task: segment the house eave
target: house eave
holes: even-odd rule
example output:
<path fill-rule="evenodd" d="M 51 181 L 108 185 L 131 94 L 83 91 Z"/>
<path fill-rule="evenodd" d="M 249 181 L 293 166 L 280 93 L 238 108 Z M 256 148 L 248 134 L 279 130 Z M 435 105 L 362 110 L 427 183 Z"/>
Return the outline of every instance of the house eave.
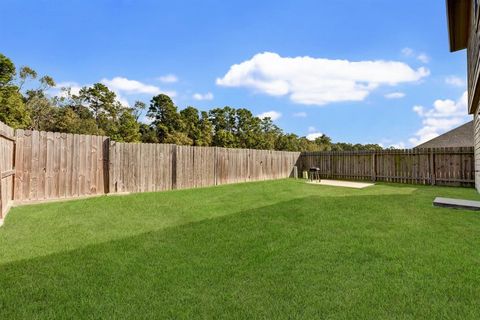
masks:
<path fill-rule="evenodd" d="M 449 37 L 449 43 L 451 52 L 462 50 L 467 48 L 468 42 L 468 34 L 469 26 L 468 26 L 470 7 L 470 0 L 446 0 L 447 8 L 447 18 Z"/>

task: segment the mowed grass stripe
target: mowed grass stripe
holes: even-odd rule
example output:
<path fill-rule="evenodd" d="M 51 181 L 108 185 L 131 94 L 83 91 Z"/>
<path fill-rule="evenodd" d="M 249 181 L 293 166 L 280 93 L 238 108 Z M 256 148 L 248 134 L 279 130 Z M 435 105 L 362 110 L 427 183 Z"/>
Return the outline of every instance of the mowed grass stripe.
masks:
<path fill-rule="evenodd" d="M 283 180 L 202 189 L 131 195 L 123 197 L 105 197 L 79 201 L 14 208 L 0 232 L 0 318 L 278 318 L 479 318 L 478 302 L 480 296 L 479 245 L 480 215 L 474 212 L 433 208 L 431 202 L 435 196 L 479 198 L 472 189 L 387 185 L 380 185 L 361 190 L 308 185 L 300 181 Z"/>

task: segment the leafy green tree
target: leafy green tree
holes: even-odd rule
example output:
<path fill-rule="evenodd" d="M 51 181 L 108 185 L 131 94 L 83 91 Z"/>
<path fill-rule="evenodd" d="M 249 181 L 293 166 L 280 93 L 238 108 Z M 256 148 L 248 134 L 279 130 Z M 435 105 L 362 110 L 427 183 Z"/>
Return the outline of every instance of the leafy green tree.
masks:
<path fill-rule="evenodd" d="M 4 55 L 0 53 L 0 87 L 8 85 L 14 80 L 16 73 L 16 69 L 14 64 L 9 58 Z"/>
<path fill-rule="evenodd" d="M 362 145 L 362 149 L 360 150 L 377 150 L 375 151 L 383 150 L 384 148 L 378 144 L 364 144 L 366 145 Z"/>
<path fill-rule="evenodd" d="M 132 110 L 126 109 L 120 115 L 118 128 L 119 128 L 117 135 L 118 136 L 117 140 L 127 142 L 139 142 L 141 139 L 140 130 L 140 126 L 133 114 Z"/>
<path fill-rule="evenodd" d="M 332 145 L 331 138 L 327 136 L 324 134 L 322 134 L 322 135 L 314 140 L 314 143 L 318 146 L 320 151 L 329 151 L 332 149 Z"/>
<path fill-rule="evenodd" d="M 56 108 L 55 122 L 54 127 L 52 131 L 62 132 L 76 134 L 101 135 L 103 135 L 103 131 L 98 128 L 95 120 L 93 117 L 83 118 L 71 107 L 63 107 L 61 108 Z"/>
<path fill-rule="evenodd" d="M 262 133 L 262 138 L 259 145 L 259 149 L 264 149 L 271 150 L 275 149 L 277 140 L 284 134 L 281 129 L 273 123 L 273 121 L 268 117 L 262 119 L 260 124 Z"/>
<path fill-rule="evenodd" d="M 223 129 L 219 129 L 221 130 L 216 130 L 214 135 L 213 138 L 213 145 L 216 146 L 230 148 L 237 148 L 238 144 L 236 136 L 231 132 Z"/>
<path fill-rule="evenodd" d="M 98 134 L 103 135 L 104 131 L 98 128 L 96 119 L 93 117 L 93 113 L 90 108 L 86 105 L 81 97 L 72 93 L 71 88 L 67 87 L 62 89 L 62 94 L 58 96 L 54 97 L 54 102 L 55 106 L 59 109 L 58 112 L 59 115 L 68 114 L 68 118 L 72 120 L 71 112 L 73 112 L 80 123 L 83 122 L 88 123 L 87 127 L 88 131 L 83 133 L 88 134 Z M 77 133 L 77 131 L 71 131 L 73 133 Z M 65 132 L 70 132 L 70 131 L 62 131 Z"/>
<path fill-rule="evenodd" d="M 238 143 L 236 147 L 243 148 L 261 148 L 263 144 L 263 136 L 261 130 L 261 121 L 258 117 L 254 117 L 251 111 L 245 108 L 241 108 L 236 110 L 235 114 L 236 114 L 235 128 L 234 133 L 236 134 Z"/>
<path fill-rule="evenodd" d="M 33 130 L 37 130 L 50 131 L 54 130 L 55 125 L 54 120 L 55 109 L 54 102 L 51 98 L 46 95 L 46 90 L 55 86 L 54 80 L 48 76 L 44 76 L 39 80 L 40 84 L 39 88 L 27 90 L 25 96 L 25 105 L 30 115 L 31 121 L 29 128 Z M 30 69 L 27 73 L 24 69 L 24 79 L 28 73 L 33 77 L 36 77 L 36 73 Z"/>
<path fill-rule="evenodd" d="M 212 139 L 212 143 L 214 146 L 235 148 L 238 147 L 238 141 L 236 133 L 236 110 L 233 108 L 227 106 L 223 108 L 216 108 L 209 111 L 209 118 L 212 125 L 214 129 L 214 134 Z"/>
<path fill-rule="evenodd" d="M 54 118 L 55 111 L 55 107 L 52 102 L 42 91 L 31 90 L 26 93 L 26 107 L 28 111 L 31 116 L 31 121 L 28 129 L 43 131 L 51 131 L 55 127 Z"/>
<path fill-rule="evenodd" d="M 145 111 L 147 106 L 146 105 L 144 102 L 140 101 L 135 101 L 133 109 L 133 114 L 137 122 L 138 121 L 139 121 L 141 114 Z"/>
<path fill-rule="evenodd" d="M 201 113 L 201 117 L 199 123 L 199 132 L 200 136 L 196 143 L 199 146 L 210 146 L 212 145 L 213 135 L 213 126 L 209 118 L 208 113 L 209 112 L 202 111 Z"/>
<path fill-rule="evenodd" d="M 157 143 L 159 142 L 158 138 L 157 133 L 154 127 L 151 126 L 143 123 L 139 123 L 140 128 L 139 130 L 141 137 L 141 142 L 146 143 Z"/>
<path fill-rule="evenodd" d="M 291 133 L 289 134 L 284 134 L 280 136 L 279 137 L 276 142 L 275 148 L 276 150 L 291 151 L 299 151 L 301 150 L 299 142 L 299 137 L 295 134 Z"/>
<path fill-rule="evenodd" d="M 16 70 L 15 66 L 11 60 L 2 54 L 0 54 L 0 121 L 14 128 L 27 128 L 31 122 L 29 113 L 25 106 L 24 100 L 19 88 L 20 87 L 13 82 L 16 75 Z"/>
<path fill-rule="evenodd" d="M 28 79 L 36 79 L 37 77 L 37 72 L 31 68 L 27 66 L 23 66 L 22 68 L 21 66 L 18 76 L 20 81 L 18 86 L 20 90 L 24 87 L 23 86 Z"/>
<path fill-rule="evenodd" d="M 151 101 L 147 116 L 153 118 L 152 126 L 156 129 L 157 135 L 160 142 L 164 142 L 173 143 L 172 140 L 176 140 L 171 137 L 178 137 L 183 130 L 185 128 L 180 115 L 177 111 L 177 109 L 170 97 L 164 94 L 160 94 L 153 97 Z M 187 141 L 187 139 L 176 139 L 182 141 Z"/>
<path fill-rule="evenodd" d="M 25 128 L 29 126 L 31 122 L 30 118 L 30 114 L 26 110 L 22 95 L 19 93 L 18 89 L 14 86 L 4 86 L 0 88 L 0 120 L 6 124 L 14 128 Z"/>
<path fill-rule="evenodd" d="M 56 100 L 58 108 L 63 111 L 58 112 L 57 123 L 57 129 L 64 132 L 106 135 L 112 139 L 117 141 L 132 142 L 140 141 L 141 137 L 140 130 L 140 125 L 137 120 L 135 115 L 136 109 L 123 106 L 116 98 L 115 93 L 111 91 L 104 85 L 99 82 L 90 87 L 84 87 L 80 90 L 79 95 L 72 94 L 70 89 L 66 88 L 61 97 Z"/>
<path fill-rule="evenodd" d="M 106 135 L 113 136 L 117 134 L 118 130 L 118 124 L 117 122 L 122 106 L 116 99 L 115 93 L 109 90 L 108 87 L 100 83 L 96 83 L 90 87 L 83 87 L 80 91 L 79 96 L 85 104 L 91 110 L 98 127 L 105 132 Z"/>
<path fill-rule="evenodd" d="M 180 145 L 192 145 L 193 143 L 192 139 L 190 139 L 186 133 L 177 131 L 167 133 L 164 143 L 168 143 Z"/>
<path fill-rule="evenodd" d="M 200 120 L 199 113 L 197 109 L 191 106 L 190 106 L 180 111 L 181 120 L 182 120 L 184 128 L 184 132 L 191 141 L 193 145 L 198 145 L 201 138 Z"/>
<path fill-rule="evenodd" d="M 226 106 L 222 108 L 214 108 L 209 111 L 209 116 L 212 123 L 216 130 L 224 130 L 232 132 L 234 130 L 236 121 L 236 109 Z"/>

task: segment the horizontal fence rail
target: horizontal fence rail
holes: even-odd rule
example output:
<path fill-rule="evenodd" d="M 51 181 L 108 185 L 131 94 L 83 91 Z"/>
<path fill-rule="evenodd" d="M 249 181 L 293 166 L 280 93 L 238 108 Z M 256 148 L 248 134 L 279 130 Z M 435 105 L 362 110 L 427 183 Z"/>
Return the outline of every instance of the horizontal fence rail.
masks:
<path fill-rule="evenodd" d="M 312 152 L 303 152 L 298 163 L 300 170 L 304 171 L 312 167 L 320 168 L 320 176 L 324 178 L 354 180 L 362 180 L 420 184 L 459 186 L 474 186 L 475 167 L 474 162 L 474 152 L 473 147 L 460 147 L 456 148 L 415 149 L 395 150 L 369 151 Z"/>

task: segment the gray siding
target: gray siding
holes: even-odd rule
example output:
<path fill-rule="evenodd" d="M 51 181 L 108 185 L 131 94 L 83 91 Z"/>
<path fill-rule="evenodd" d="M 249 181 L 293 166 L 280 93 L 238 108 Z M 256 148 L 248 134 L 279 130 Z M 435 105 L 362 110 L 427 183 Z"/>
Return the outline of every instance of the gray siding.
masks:
<path fill-rule="evenodd" d="M 478 192 L 480 192 L 480 116 L 480 112 L 479 108 L 476 108 L 476 111 L 474 115 L 474 136 L 475 168 L 475 186 Z"/>
<path fill-rule="evenodd" d="M 471 5 L 470 10 L 469 35 L 468 40 L 467 53 L 468 75 L 469 112 L 474 115 L 474 141 L 475 163 L 475 185 L 478 192 L 480 192 L 480 125 L 479 104 L 480 86 L 479 81 L 480 67 L 480 56 L 479 52 L 480 44 L 480 27 L 479 22 L 480 16 L 479 12 L 474 11 L 475 6 Z"/>
<path fill-rule="evenodd" d="M 469 33 L 467 50 L 468 82 L 468 91 L 469 95 L 468 99 L 469 103 L 469 112 L 476 115 L 476 109 L 478 106 L 480 98 L 479 80 L 480 76 L 480 21 L 480 12 L 475 13 L 474 8 L 476 6 L 470 5 L 470 12 Z"/>

